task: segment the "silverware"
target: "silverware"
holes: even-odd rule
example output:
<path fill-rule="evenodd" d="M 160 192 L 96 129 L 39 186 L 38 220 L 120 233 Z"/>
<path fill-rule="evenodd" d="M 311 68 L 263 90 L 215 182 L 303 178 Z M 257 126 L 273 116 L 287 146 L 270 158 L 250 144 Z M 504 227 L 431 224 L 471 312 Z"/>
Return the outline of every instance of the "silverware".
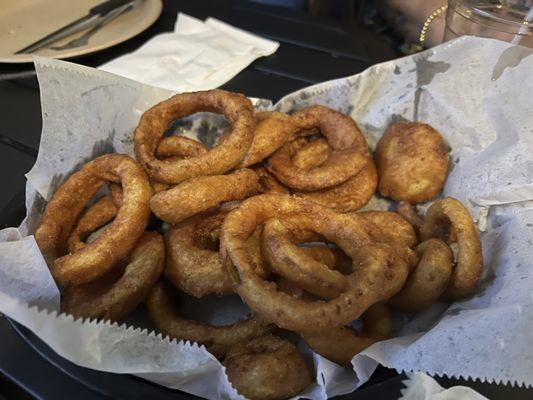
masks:
<path fill-rule="evenodd" d="M 74 39 L 63 45 L 59 46 L 50 46 L 49 48 L 53 50 L 58 51 L 70 49 L 78 47 L 85 46 L 90 38 L 97 32 L 107 23 L 128 11 L 133 7 L 132 4 L 128 4 L 110 12 L 93 27 L 79 37 Z"/>
<path fill-rule="evenodd" d="M 139 4 L 139 0 L 108 0 L 90 9 L 87 15 L 61 28 L 15 53 L 16 54 L 26 53 L 27 54 L 32 53 L 68 36 L 84 30 L 94 27 L 107 17 L 109 13 L 120 8 L 128 6 L 133 8 Z"/>

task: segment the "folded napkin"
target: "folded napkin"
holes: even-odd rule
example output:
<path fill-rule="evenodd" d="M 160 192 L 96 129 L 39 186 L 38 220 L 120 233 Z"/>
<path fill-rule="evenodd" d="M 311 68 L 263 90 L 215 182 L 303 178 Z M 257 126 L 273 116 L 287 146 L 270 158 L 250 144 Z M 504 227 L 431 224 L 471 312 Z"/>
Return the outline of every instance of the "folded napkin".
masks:
<path fill-rule="evenodd" d="M 157 35 L 134 52 L 120 57 L 100 66 L 100 69 L 150 85 L 176 91 L 202 90 L 215 88 L 228 81 L 257 58 L 273 54 L 279 46 L 278 42 L 267 40 L 212 18 L 202 21 L 180 12 L 176 22 L 174 32 Z"/>
<path fill-rule="evenodd" d="M 421 372 L 407 374 L 409 379 L 403 382 L 405 384 L 406 388 L 402 390 L 402 396 L 399 400 L 488 400 L 488 399 L 472 389 L 464 386 L 456 386 L 446 389 L 440 386 L 433 378 Z"/>

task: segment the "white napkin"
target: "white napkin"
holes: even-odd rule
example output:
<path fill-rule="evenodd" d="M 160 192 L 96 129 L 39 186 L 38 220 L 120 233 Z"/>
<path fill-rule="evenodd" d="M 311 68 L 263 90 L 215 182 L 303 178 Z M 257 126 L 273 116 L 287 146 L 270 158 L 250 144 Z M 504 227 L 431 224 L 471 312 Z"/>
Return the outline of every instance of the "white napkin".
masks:
<path fill-rule="evenodd" d="M 273 54 L 279 46 L 278 42 L 264 39 L 210 17 L 205 22 L 187 15 L 180 13 L 175 24 L 174 32 L 157 35 L 134 52 L 120 57 L 100 66 L 100 69 L 150 85 L 178 92 L 216 88 L 232 78 L 257 58 Z"/>
<path fill-rule="evenodd" d="M 455 386 L 448 389 L 445 389 L 438 384 L 433 378 L 422 372 L 418 372 L 414 373 L 408 374 L 409 379 L 403 382 L 407 388 L 402 390 L 402 396 L 399 400 L 488 400 L 488 399 L 472 389 L 464 386 Z"/>

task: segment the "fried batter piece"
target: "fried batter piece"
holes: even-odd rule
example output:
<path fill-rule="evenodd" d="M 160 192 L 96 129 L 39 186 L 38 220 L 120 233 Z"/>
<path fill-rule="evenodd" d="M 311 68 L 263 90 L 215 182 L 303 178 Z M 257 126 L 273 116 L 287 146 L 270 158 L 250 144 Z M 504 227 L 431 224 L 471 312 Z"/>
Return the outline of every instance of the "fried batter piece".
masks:
<path fill-rule="evenodd" d="M 397 201 L 422 202 L 427 201 L 435 197 L 442 191 L 448 172 L 448 164 L 447 147 L 441 135 L 428 124 L 398 122 L 390 126 L 378 143 L 375 154 L 375 159 L 379 177 L 378 190 L 384 196 Z"/>
<path fill-rule="evenodd" d="M 239 393 L 252 400 L 273 400 L 289 398 L 299 393 L 311 383 L 311 374 L 296 346 L 288 341 L 273 335 L 266 335 L 234 346 L 228 351 L 224 362 L 229 380 Z"/>

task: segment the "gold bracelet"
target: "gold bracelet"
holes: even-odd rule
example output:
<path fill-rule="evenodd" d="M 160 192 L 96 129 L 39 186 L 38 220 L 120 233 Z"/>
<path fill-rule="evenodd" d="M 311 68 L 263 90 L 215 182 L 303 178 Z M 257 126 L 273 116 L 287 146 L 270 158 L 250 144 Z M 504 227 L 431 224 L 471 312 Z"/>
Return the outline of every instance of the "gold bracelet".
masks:
<path fill-rule="evenodd" d="M 431 23 L 439 16 L 444 12 L 446 11 L 448 6 L 446 5 L 445 5 L 440 7 L 431 13 L 424 23 L 420 33 L 419 40 L 419 44 L 423 49 L 425 44 L 426 36 L 427 34 Z"/>

